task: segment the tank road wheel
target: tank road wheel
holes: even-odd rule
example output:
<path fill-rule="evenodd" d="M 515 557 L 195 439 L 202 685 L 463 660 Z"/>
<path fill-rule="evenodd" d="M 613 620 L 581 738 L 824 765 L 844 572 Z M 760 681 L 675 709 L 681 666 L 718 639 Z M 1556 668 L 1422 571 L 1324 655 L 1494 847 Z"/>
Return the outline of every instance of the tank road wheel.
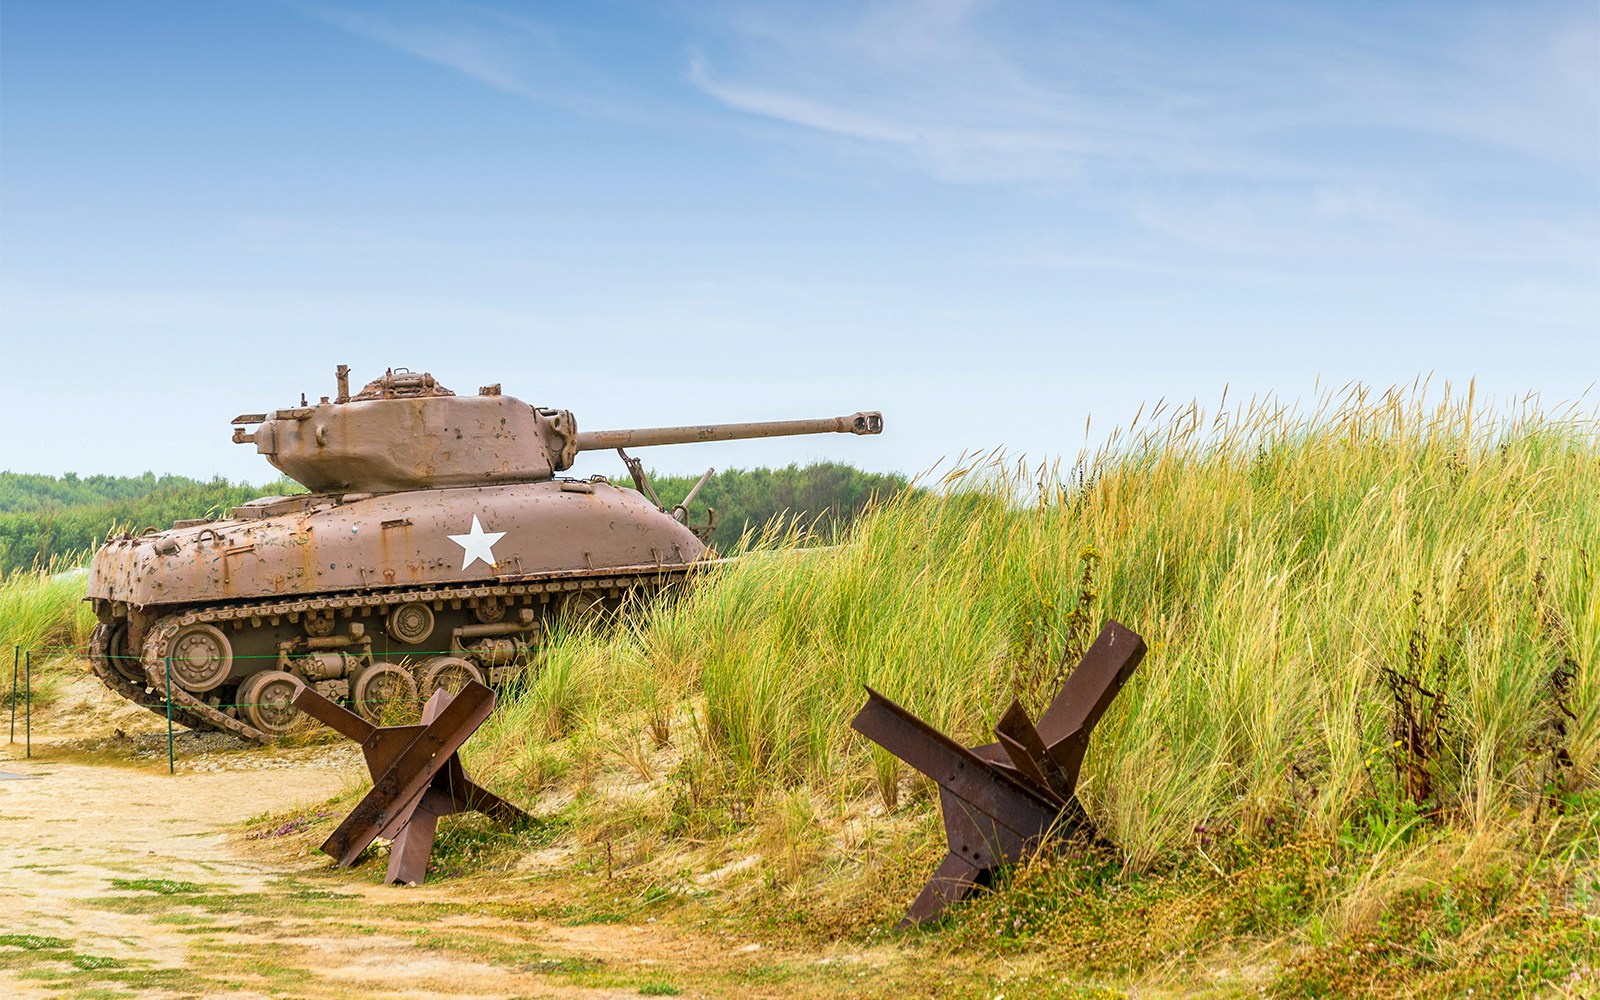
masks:
<path fill-rule="evenodd" d="M 388 634 L 397 641 L 410 645 L 416 645 L 427 639 L 433 633 L 435 622 L 433 611 L 425 604 L 418 602 L 411 602 L 399 606 L 393 609 L 388 616 L 387 627 Z"/>
<path fill-rule="evenodd" d="M 251 675 L 239 687 L 236 700 L 247 722 L 256 728 L 274 737 L 287 734 L 301 714 L 293 705 L 293 699 L 304 684 L 292 674 L 279 670 L 268 670 Z"/>
<path fill-rule="evenodd" d="M 604 596 L 597 590 L 580 590 L 570 593 L 565 597 L 562 607 L 562 613 L 570 623 L 590 623 L 598 621 L 605 613 L 606 609 Z"/>
<path fill-rule="evenodd" d="M 362 671 L 353 684 L 351 695 L 355 711 L 370 722 L 379 723 L 390 704 L 415 705 L 418 699 L 418 686 L 410 673 L 396 665 L 382 662 L 373 664 Z"/>
<path fill-rule="evenodd" d="M 165 718 L 168 712 L 164 699 L 147 688 L 148 681 L 137 661 L 126 658 L 130 655 L 125 639 L 126 622 L 97 625 L 90 640 L 90 668 L 110 691 L 134 704 L 147 709 Z M 195 731 L 204 731 L 216 728 L 210 721 L 179 706 L 174 706 L 170 714 L 173 721 Z M 129 674 L 135 669 L 139 671 L 136 677 Z M 125 659 L 113 659 L 114 654 Z"/>
<path fill-rule="evenodd" d="M 209 691 L 220 685 L 228 678 L 233 662 L 233 652 L 227 636 L 219 629 L 208 624 L 196 623 L 183 628 L 173 638 L 169 647 L 169 659 L 173 678 L 186 690 L 197 693 Z"/>
<path fill-rule="evenodd" d="M 457 657 L 441 656 L 428 659 L 419 671 L 420 687 L 424 697 L 429 697 L 439 689 L 454 695 L 470 681 L 486 683 L 482 670 L 470 661 Z"/>

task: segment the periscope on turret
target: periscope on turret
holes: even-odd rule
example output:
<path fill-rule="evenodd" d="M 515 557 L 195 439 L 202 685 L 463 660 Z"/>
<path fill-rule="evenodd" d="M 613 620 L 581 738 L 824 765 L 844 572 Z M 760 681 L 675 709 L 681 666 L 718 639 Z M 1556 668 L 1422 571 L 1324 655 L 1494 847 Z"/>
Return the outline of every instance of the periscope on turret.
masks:
<path fill-rule="evenodd" d="M 286 732 L 294 723 L 293 695 L 306 684 L 376 720 L 388 705 L 477 680 L 495 684 L 529 656 L 556 615 L 583 616 L 619 607 L 629 594 L 654 595 L 678 584 L 707 558 L 708 525 L 689 525 L 687 505 L 711 472 L 672 509 L 660 502 L 630 447 L 824 433 L 879 434 L 884 426 L 876 411 L 821 419 L 581 432 L 571 411 L 528 405 L 492 385 L 460 397 L 427 374 L 391 369 L 352 396 L 346 366 L 338 367 L 334 397 L 234 419 L 233 442 L 250 446 L 310 493 L 242 503 L 226 519 L 177 522 L 171 530 L 109 538 L 92 559 L 87 595 L 100 621 L 91 644 L 91 664 L 108 686 L 123 696 L 165 714 L 169 678 L 175 719 L 192 728 L 224 729 L 260 741 Z M 579 452 L 616 448 L 627 465 L 633 489 L 596 478 L 561 478 Z"/>

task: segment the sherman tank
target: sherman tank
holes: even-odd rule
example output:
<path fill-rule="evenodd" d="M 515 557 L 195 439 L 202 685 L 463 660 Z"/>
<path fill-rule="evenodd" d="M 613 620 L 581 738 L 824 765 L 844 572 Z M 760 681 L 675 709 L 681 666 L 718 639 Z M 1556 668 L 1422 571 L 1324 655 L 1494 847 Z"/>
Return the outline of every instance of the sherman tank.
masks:
<path fill-rule="evenodd" d="M 654 596 L 708 563 L 708 526 L 691 526 L 686 509 L 711 470 L 682 502 L 670 509 L 660 502 L 629 447 L 822 433 L 878 434 L 883 422 L 876 411 L 823 419 L 581 432 L 568 410 L 531 406 L 488 385 L 473 396 L 453 394 L 429 374 L 392 369 L 351 396 L 348 367 L 338 367 L 334 398 L 234 419 L 233 442 L 251 446 L 309 493 L 262 498 L 234 507 L 226 519 L 191 520 L 109 538 L 92 559 L 87 596 L 99 619 L 90 647 L 93 671 L 117 694 L 196 729 L 220 729 L 259 741 L 284 734 L 296 719 L 290 702 L 303 683 L 376 721 L 390 702 L 407 702 L 470 679 L 495 684 L 536 649 L 554 620 L 616 609 L 631 595 Z M 634 484 L 561 477 L 580 452 L 616 448 Z"/>

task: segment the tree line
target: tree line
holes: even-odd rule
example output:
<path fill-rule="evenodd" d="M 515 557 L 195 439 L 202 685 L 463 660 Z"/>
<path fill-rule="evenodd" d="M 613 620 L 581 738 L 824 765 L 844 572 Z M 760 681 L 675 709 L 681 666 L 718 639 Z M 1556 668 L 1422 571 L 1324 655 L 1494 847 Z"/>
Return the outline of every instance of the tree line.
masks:
<path fill-rule="evenodd" d="M 61 476 L 13 473 L 0 471 L 0 573 L 69 561 L 87 563 L 88 555 L 114 531 L 142 531 L 145 527 L 169 528 L 175 520 L 225 515 L 232 506 L 266 495 L 303 492 L 303 488 L 286 479 L 258 486 L 219 478 L 207 481 L 172 475 L 111 476 L 103 475 L 80 476 L 71 473 Z"/>
<path fill-rule="evenodd" d="M 89 554 L 113 531 L 169 528 L 175 520 L 226 516 L 232 506 L 263 496 L 304 492 L 303 488 L 287 478 L 258 486 L 219 478 L 206 481 L 172 475 L 111 476 L 66 474 L 61 476 L 0 472 L 0 573 L 68 562 L 87 563 Z M 854 517 L 874 495 L 887 495 L 906 488 L 906 480 L 898 475 L 871 473 L 836 462 L 773 469 L 727 470 L 712 477 L 691 505 L 691 522 L 704 523 L 707 507 L 716 508 L 718 525 L 711 542 L 721 551 L 731 551 L 746 530 L 758 531 L 776 516 L 792 515 L 825 537 Z M 685 497 L 698 477 L 664 476 L 650 480 L 660 499 L 668 509 Z"/>
<path fill-rule="evenodd" d="M 707 508 L 715 509 L 718 521 L 710 543 L 721 552 L 731 552 L 746 531 L 758 532 L 776 517 L 790 517 L 822 539 L 830 539 L 876 497 L 885 497 L 907 489 L 907 480 L 899 475 L 867 472 L 843 463 L 816 463 L 811 465 L 724 471 L 711 477 L 689 506 L 689 520 L 697 525 L 707 522 Z M 664 476 L 650 480 L 662 504 L 670 510 L 688 494 L 698 480 L 697 476 Z"/>

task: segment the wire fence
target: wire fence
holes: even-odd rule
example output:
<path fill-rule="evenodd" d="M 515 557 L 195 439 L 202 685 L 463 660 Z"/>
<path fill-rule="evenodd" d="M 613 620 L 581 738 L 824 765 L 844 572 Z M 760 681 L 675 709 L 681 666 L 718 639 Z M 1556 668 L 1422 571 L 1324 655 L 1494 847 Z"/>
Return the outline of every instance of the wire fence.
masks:
<path fill-rule="evenodd" d="M 18 678 L 19 656 L 24 669 L 24 684 L 23 688 L 25 740 L 25 758 L 31 758 L 31 735 L 32 679 L 31 650 L 23 651 L 19 645 L 15 645 L 13 652 L 13 673 L 9 700 L 10 706 L 10 743 L 15 744 L 18 691 Z"/>
<path fill-rule="evenodd" d="M 142 656 L 93 651 L 83 646 L 58 645 L 24 648 L 19 644 L 13 646 L 13 673 L 10 694 L 10 743 L 15 744 L 19 702 L 23 708 L 25 758 L 31 758 L 32 709 L 34 700 L 32 654 L 39 651 L 42 664 L 46 657 L 70 656 L 87 659 L 96 654 L 107 661 L 132 665 L 132 670 L 118 670 L 127 680 L 151 691 L 160 690 L 165 715 L 169 773 L 175 774 L 177 724 L 174 711 L 187 711 L 182 703 L 174 700 L 173 657 L 164 657 L 160 687 L 150 685 Z M 459 648 L 435 650 L 406 650 L 406 659 L 416 658 L 424 668 L 429 660 L 448 657 L 456 673 L 423 691 L 412 665 L 367 656 L 359 668 L 366 671 L 378 666 L 390 666 L 418 687 L 415 698 L 393 696 L 357 699 L 352 688 L 353 677 L 327 678 L 346 685 L 341 700 L 373 722 L 394 705 L 414 700 L 418 706 L 437 688 L 447 686 L 450 679 L 459 678 L 463 683 L 468 676 L 488 683 L 499 670 L 493 667 L 487 668 L 461 657 Z M 238 717 L 241 710 L 282 707 L 282 701 L 206 701 L 205 707 Z M 283 658 L 277 654 L 233 654 L 232 660 L 269 660 L 280 664 Z M 297 684 L 316 687 L 319 681 L 288 673 Z M 247 673 L 235 693 L 252 677 L 261 674 L 261 670 Z M 155 705 L 144 703 L 145 708 L 156 709 Z"/>

